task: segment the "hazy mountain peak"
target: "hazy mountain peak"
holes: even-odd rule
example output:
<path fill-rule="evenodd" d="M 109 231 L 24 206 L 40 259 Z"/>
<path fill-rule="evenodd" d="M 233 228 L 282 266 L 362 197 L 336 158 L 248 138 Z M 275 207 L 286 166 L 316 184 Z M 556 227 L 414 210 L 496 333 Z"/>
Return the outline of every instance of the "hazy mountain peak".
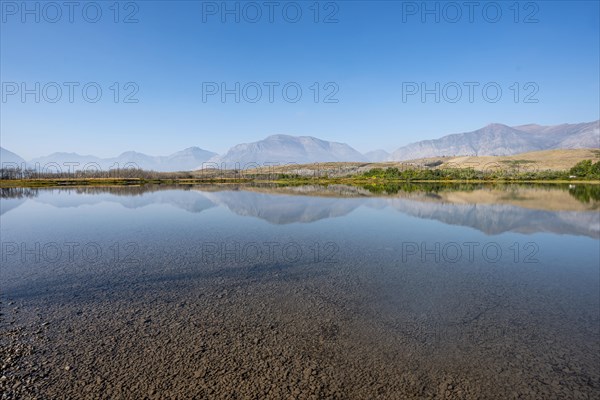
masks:
<path fill-rule="evenodd" d="M 196 146 L 190 146 L 192 147 L 188 147 L 178 152 L 172 154 L 180 153 L 189 152 L 206 151 Z"/>
<path fill-rule="evenodd" d="M 83 156 L 75 152 L 55 152 L 50 155 L 51 156 L 75 156 L 80 157 Z"/>
<path fill-rule="evenodd" d="M 369 161 L 372 162 L 378 162 L 385 161 L 390 155 L 391 154 L 382 149 L 378 149 L 376 150 L 375 150 L 364 153 L 365 158 Z"/>
<path fill-rule="evenodd" d="M 126 151 L 120 154 L 118 157 L 122 157 L 137 156 L 144 156 L 151 157 L 143 153 L 138 152 L 133 150 L 128 150 L 130 151 Z"/>
<path fill-rule="evenodd" d="M 589 123 L 575 124 L 564 124 L 552 126 L 542 126 L 535 124 L 531 124 L 513 127 L 498 123 L 493 123 L 474 131 L 449 135 L 433 140 L 420 141 L 401 147 L 392 153 L 387 160 L 398 161 L 439 156 L 480 155 L 512 155 L 527 152 L 541 150 L 577 148 L 600 148 L 600 138 L 599 121 Z"/>
<path fill-rule="evenodd" d="M 228 168 L 244 168 L 245 166 L 294 163 L 301 164 L 320 162 L 349 161 L 366 161 L 364 156 L 346 143 L 332 142 L 309 136 L 296 136 L 281 134 L 271 135 L 260 141 L 240 144 L 230 148 L 226 154 L 213 158 L 209 161 L 218 163 Z"/>
<path fill-rule="evenodd" d="M 21 165 L 25 163 L 25 160 L 21 157 L 15 153 L 12 152 L 4 148 L 0 147 L 0 163 L 1 165 L 14 164 Z"/>
<path fill-rule="evenodd" d="M 510 127 L 504 124 L 500 123 L 491 123 L 480 129 L 481 130 L 497 129 L 510 128 Z"/>
<path fill-rule="evenodd" d="M 264 140 L 282 140 L 296 138 L 300 138 L 303 136 L 294 136 L 286 134 L 274 134 L 266 137 Z"/>
<path fill-rule="evenodd" d="M 209 158 L 215 155 L 216 155 L 216 153 L 202 149 L 202 148 L 196 146 L 192 146 L 184 149 L 180 151 L 173 153 L 168 157 L 170 157 L 178 155 L 210 155 L 210 157 Z"/>

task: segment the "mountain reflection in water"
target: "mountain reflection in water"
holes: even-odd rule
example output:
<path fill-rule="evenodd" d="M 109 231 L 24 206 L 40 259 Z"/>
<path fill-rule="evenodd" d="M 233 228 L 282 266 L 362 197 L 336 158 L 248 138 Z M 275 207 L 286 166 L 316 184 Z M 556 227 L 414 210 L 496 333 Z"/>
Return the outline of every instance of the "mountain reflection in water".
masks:
<path fill-rule="evenodd" d="M 49 188 L 40 189 L 20 188 L 1 188 L 1 214 L 8 213 L 29 201 L 59 207 L 78 207 L 106 202 L 117 203 L 124 207 L 133 209 L 158 204 L 168 205 L 193 213 L 199 213 L 214 207 L 222 207 L 239 216 L 259 218 L 273 224 L 310 223 L 325 219 L 346 216 L 362 206 L 377 209 L 390 209 L 416 218 L 439 221 L 445 224 L 471 227 L 489 235 L 513 232 L 528 234 L 543 232 L 586 236 L 600 239 L 600 188 L 596 185 L 476 185 L 409 184 L 380 187 L 359 187 L 343 185 L 317 186 L 312 185 L 283 187 L 230 185 L 109 187 Z M 65 193 L 77 195 L 64 197 Z"/>

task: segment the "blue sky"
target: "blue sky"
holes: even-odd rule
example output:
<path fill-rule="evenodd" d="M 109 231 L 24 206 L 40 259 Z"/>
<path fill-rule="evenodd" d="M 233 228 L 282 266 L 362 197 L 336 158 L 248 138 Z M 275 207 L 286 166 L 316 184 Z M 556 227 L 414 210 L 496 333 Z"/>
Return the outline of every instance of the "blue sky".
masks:
<path fill-rule="evenodd" d="M 423 15 L 422 2 L 377 2 L 355 1 L 321 2 L 316 16 L 314 2 L 281 2 L 274 8 L 272 23 L 265 2 L 227 2 L 230 9 L 240 8 L 238 22 L 235 14 L 222 15 L 222 2 L 162 1 L 121 2 L 116 16 L 113 2 L 80 2 L 69 22 L 69 10 L 62 5 L 60 18 L 52 7 L 39 3 L 39 23 L 35 14 L 23 14 L 22 2 L 2 2 L 0 72 L 2 84 L 1 145 L 27 159 L 57 151 L 113 156 L 130 149 L 155 155 L 168 154 L 193 145 L 221 153 L 237 143 L 258 140 L 272 134 L 308 135 L 348 143 L 361 152 L 381 148 L 391 151 L 407 143 L 475 129 L 494 121 L 514 125 L 529 123 L 551 124 L 593 121 L 599 118 L 600 33 L 599 2 L 519 2 L 480 2 L 471 15 L 463 3 L 427 2 L 427 7 L 437 12 Z M 235 103 L 235 95 L 206 94 L 213 82 L 233 90 L 237 81 L 240 85 L 240 103 Z M 124 102 L 126 95 L 136 91 L 137 104 Z M 67 82 L 74 82 L 73 102 L 69 101 Z M 273 82 L 274 96 L 270 103 L 267 82 Z M 100 87 L 103 95 L 94 104 L 95 87 Z M 292 102 L 297 86 L 303 91 L 298 101 Z M 262 97 L 252 104 L 258 86 L 262 88 Z M 33 92 L 21 98 L 22 84 Z M 422 84 L 432 92 L 421 99 Z M 87 83 L 89 92 L 87 101 L 81 90 Z M 103 11 L 97 22 L 92 23 L 97 9 Z M 288 83 L 288 102 L 281 89 Z M 138 22 L 123 23 L 128 14 Z M 303 14 L 293 23 L 298 8 Z M 35 10 L 36 2 L 27 2 L 29 8 Z M 469 100 L 469 84 L 473 89 L 473 99 Z M 325 23 L 327 15 L 338 22 Z M 257 5 L 263 15 L 255 18 Z M 55 86 L 63 88 L 59 98 Z M 436 82 L 440 99 L 436 103 Z"/>

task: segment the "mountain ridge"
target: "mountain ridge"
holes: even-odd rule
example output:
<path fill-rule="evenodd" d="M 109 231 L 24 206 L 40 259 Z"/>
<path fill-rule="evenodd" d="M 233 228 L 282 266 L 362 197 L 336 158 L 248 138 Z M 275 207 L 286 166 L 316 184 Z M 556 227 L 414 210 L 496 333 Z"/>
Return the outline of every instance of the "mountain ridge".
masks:
<path fill-rule="evenodd" d="M 268 136 L 264 139 L 254 142 L 238 144 L 230 148 L 225 154 L 213 157 L 208 163 L 215 163 L 218 167 L 235 168 L 243 168 L 251 164 L 263 165 L 268 164 L 293 163 L 302 164 L 320 162 L 328 162 L 345 161 L 349 159 L 357 161 L 367 161 L 364 155 L 345 143 L 327 141 L 311 136 L 295 136 L 279 134 Z"/>
<path fill-rule="evenodd" d="M 102 158 L 91 155 L 81 155 L 77 153 L 61 152 L 56 152 L 49 155 L 32 159 L 27 162 L 27 166 L 35 168 L 40 167 L 45 167 L 50 169 L 52 164 L 57 164 L 60 168 L 72 166 L 72 168 L 86 168 L 90 170 L 98 169 L 105 170 L 119 168 L 138 168 L 163 172 L 185 171 L 194 169 L 197 165 L 202 163 L 215 156 L 216 153 L 196 147 L 189 147 L 185 149 L 165 156 L 152 156 L 132 150 L 123 152 L 115 157 Z M 79 165 L 72 165 L 77 162 Z"/>
<path fill-rule="evenodd" d="M 600 148 L 600 121 L 594 121 L 585 123 L 544 126 L 535 124 L 529 124 L 512 127 L 498 123 L 492 123 L 474 131 L 446 135 L 436 139 L 418 141 L 398 148 L 385 161 L 404 161 L 412 159 L 445 156 L 508 156 L 526 152 L 555 149 Z"/>
<path fill-rule="evenodd" d="M 398 148 L 390 153 L 382 149 L 361 153 L 346 143 L 325 140 L 311 136 L 296 136 L 284 134 L 274 134 L 257 141 L 234 145 L 221 155 L 195 146 L 189 147 L 171 154 L 162 156 L 152 156 L 132 150 L 123 152 L 115 157 L 104 158 L 70 152 L 57 152 L 27 161 L 15 153 L 0 147 L 2 164 L 36 166 L 48 166 L 55 164 L 66 167 L 84 167 L 105 169 L 135 167 L 163 172 L 187 171 L 208 168 L 251 168 L 255 166 L 333 162 L 368 162 L 405 161 L 432 157 L 481 156 L 507 156 L 535 151 L 562 149 L 600 148 L 600 120 L 582 123 L 551 125 L 541 125 L 533 123 L 511 126 L 499 123 L 492 123 L 474 131 L 448 134 L 436 139 L 421 140 Z"/>

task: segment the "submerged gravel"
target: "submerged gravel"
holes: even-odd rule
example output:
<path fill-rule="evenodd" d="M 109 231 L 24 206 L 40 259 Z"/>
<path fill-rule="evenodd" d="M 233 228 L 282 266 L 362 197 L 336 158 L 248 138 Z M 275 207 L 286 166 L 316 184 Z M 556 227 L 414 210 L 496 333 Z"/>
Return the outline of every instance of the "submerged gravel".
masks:
<path fill-rule="evenodd" d="M 113 286 L 104 285 L 106 277 L 89 280 L 86 285 L 65 282 L 56 290 L 18 299 L 2 299 L 2 359 L 0 385 L 3 399 L 88 398 L 162 399 L 169 398 L 371 399 L 376 398 L 511 399 L 524 398 L 564 399 L 569 398 L 593 399 L 600 394 L 599 373 L 598 320 L 593 318 L 594 307 L 571 309 L 568 303 L 557 309 L 555 299 L 564 300 L 567 292 L 556 288 L 529 290 L 535 283 L 535 275 L 521 274 L 521 284 L 515 287 L 510 272 L 498 269 L 493 277 L 457 270 L 450 273 L 432 265 L 430 273 L 381 269 L 361 263 L 319 269 L 307 264 L 293 268 L 271 267 L 262 269 L 215 267 L 197 274 L 187 273 L 167 279 L 116 280 Z"/>

